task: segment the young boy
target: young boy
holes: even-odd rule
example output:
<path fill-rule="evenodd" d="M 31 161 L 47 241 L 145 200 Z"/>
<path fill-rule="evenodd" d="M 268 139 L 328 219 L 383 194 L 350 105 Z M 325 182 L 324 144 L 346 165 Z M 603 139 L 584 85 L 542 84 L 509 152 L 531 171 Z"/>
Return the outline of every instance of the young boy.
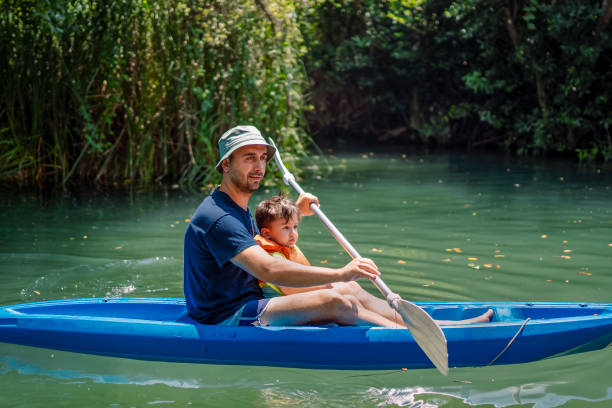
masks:
<path fill-rule="evenodd" d="M 260 235 L 256 235 L 255 239 L 260 246 L 273 256 L 279 256 L 304 265 L 311 265 L 296 244 L 299 236 L 298 227 L 301 216 L 298 208 L 294 202 L 281 195 L 263 201 L 257 206 L 255 214 L 256 223 L 260 231 Z M 302 288 L 279 287 L 273 284 L 260 281 L 260 286 L 266 297 L 270 297 L 300 293 L 321 289 L 331 289 L 332 285 L 327 285 Z"/>
<path fill-rule="evenodd" d="M 255 236 L 257 243 L 271 255 L 283 257 L 291 261 L 306 265 L 311 265 L 296 244 L 298 239 L 298 226 L 301 216 L 298 208 L 294 202 L 280 195 L 261 202 L 256 208 L 255 217 L 260 234 Z M 266 297 L 280 296 L 306 292 L 323 289 L 332 289 L 342 294 L 352 296 L 366 309 L 378 314 L 399 325 L 404 325 L 400 316 L 382 299 L 376 297 L 367 292 L 356 282 L 340 283 L 302 288 L 283 287 L 260 281 L 260 286 Z M 492 309 L 475 318 L 458 321 L 438 321 L 439 324 L 464 324 L 490 321 L 493 314 Z"/>

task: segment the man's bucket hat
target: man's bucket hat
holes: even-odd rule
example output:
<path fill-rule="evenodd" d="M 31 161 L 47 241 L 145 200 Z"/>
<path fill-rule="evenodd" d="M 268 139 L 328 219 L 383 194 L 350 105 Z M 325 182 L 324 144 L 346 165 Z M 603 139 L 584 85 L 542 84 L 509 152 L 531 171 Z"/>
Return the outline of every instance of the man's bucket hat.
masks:
<path fill-rule="evenodd" d="M 219 139 L 218 144 L 220 155 L 220 159 L 216 166 L 216 171 L 222 174 L 223 172 L 221 165 L 222 161 L 228 158 L 236 149 L 250 145 L 263 145 L 267 147 L 267 158 L 268 162 L 274 155 L 277 150 L 271 145 L 267 143 L 257 128 L 253 126 L 245 125 L 241 125 L 232 128 L 225 132 Z"/>

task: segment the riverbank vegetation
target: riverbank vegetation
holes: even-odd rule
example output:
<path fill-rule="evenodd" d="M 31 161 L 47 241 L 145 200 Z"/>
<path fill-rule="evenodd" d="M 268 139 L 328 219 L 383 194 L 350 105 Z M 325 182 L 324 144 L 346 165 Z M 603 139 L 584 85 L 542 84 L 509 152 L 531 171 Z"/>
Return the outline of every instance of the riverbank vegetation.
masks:
<path fill-rule="evenodd" d="M 310 32 L 316 45 L 307 56 L 313 80 L 314 114 L 309 116 L 311 126 L 329 130 L 341 138 L 372 138 L 373 134 L 381 141 L 406 140 L 418 143 L 465 147 L 489 146 L 521 154 L 539 155 L 561 153 L 585 160 L 612 160 L 610 104 L 612 100 L 612 87 L 606 86 L 612 79 L 612 40 L 611 36 L 612 1 L 549 1 L 531 0 L 497 1 L 473 0 L 450 1 L 436 0 L 392 0 L 383 2 L 372 0 L 354 0 L 342 2 L 325 2 L 309 17 L 316 29 Z"/>
<path fill-rule="evenodd" d="M 278 142 L 290 157 L 305 152 L 310 136 L 330 146 L 397 144 L 500 149 L 523 155 L 561 154 L 580 160 L 612 160 L 610 104 L 612 97 L 612 41 L 611 37 L 612 1 L 464 0 L 305 0 L 299 3 L 283 0 L 202 0 L 176 1 L 120 0 L 108 3 L 95 0 L 0 0 L 0 178 L 8 183 L 45 186 L 90 183 L 164 183 L 207 184 L 215 181 L 216 137 L 236 123 L 253 123 Z"/>

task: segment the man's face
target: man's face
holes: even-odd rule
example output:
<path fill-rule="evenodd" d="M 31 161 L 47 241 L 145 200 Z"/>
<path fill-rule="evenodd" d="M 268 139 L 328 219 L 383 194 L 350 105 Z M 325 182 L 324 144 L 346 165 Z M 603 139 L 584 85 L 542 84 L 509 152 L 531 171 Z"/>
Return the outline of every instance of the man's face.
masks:
<path fill-rule="evenodd" d="M 232 183 L 242 192 L 247 193 L 251 193 L 257 190 L 265 174 L 265 170 L 267 161 L 267 147 L 263 145 L 252 145 L 242 147 L 233 152 L 231 156 L 223 164 L 223 171 L 228 174 Z"/>

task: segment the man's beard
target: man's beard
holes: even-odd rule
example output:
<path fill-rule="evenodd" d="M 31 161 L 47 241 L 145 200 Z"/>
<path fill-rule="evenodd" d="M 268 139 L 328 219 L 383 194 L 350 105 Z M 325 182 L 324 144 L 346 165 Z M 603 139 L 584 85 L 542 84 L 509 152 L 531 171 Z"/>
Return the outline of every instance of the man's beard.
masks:
<path fill-rule="evenodd" d="M 250 174 L 248 174 L 245 180 L 239 177 L 235 177 L 233 172 L 230 172 L 230 178 L 235 186 L 239 189 L 238 190 L 244 193 L 252 193 L 258 190 L 261 181 L 249 183 L 248 179 Z M 252 174 L 257 174 L 256 172 Z"/>

